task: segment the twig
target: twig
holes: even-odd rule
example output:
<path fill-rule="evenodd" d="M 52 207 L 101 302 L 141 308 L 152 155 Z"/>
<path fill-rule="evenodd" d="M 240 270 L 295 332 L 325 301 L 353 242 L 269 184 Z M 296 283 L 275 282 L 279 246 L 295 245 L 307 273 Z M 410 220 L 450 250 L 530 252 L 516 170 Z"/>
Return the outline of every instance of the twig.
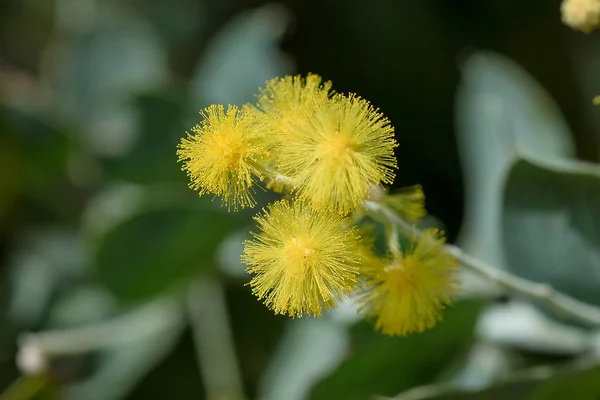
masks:
<path fill-rule="evenodd" d="M 398 230 L 395 224 L 389 224 L 389 226 L 386 226 L 386 234 L 388 237 L 388 246 L 389 250 L 394 257 L 398 256 L 401 252 L 399 243 L 399 239 Z"/>
<path fill-rule="evenodd" d="M 113 319 L 71 329 L 59 330 L 23 334 L 19 339 L 19 344 L 21 349 L 32 346 L 38 349 L 46 356 L 58 355 L 79 354 L 132 341 L 166 329 L 170 329 L 183 323 L 183 319 L 180 302 L 173 298 L 162 298 Z"/>
<path fill-rule="evenodd" d="M 462 266 L 495 283 L 508 291 L 520 294 L 544 304 L 552 309 L 558 314 L 591 326 L 600 326 L 600 308 L 583 302 L 559 292 L 549 285 L 530 281 L 496 268 L 480 259 L 474 257 L 455 245 L 445 244 L 446 249 L 458 259 Z M 420 236 L 424 233 L 401 218 L 392 210 L 383 204 L 369 201 L 365 206 L 370 210 L 378 213 L 400 229 L 404 234 Z"/>

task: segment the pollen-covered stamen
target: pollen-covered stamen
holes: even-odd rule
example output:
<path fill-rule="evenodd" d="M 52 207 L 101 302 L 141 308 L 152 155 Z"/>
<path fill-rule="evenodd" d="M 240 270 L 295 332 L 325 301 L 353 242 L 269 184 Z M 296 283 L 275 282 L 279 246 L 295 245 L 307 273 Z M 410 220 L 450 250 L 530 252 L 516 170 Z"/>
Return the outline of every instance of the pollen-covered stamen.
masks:
<path fill-rule="evenodd" d="M 407 291 L 414 290 L 419 283 L 418 268 L 412 268 L 404 266 L 401 262 L 397 262 L 386 267 L 387 278 L 385 282 L 385 286 L 388 291 L 400 294 Z M 410 260 L 406 260 L 403 262 L 410 262 Z"/>
<path fill-rule="evenodd" d="M 355 150 L 355 144 L 345 135 L 336 132 L 335 134 L 325 139 L 320 145 L 317 153 L 320 160 L 326 160 L 334 162 L 340 162 L 347 159 L 352 156 Z"/>
<path fill-rule="evenodd" d="M 284 251 L 287 257 L 291 260 L 295 260 L 297 262 L 291 264 L 291 266 L 299 266 L 304 267 L 309 266 L 314 257 L 316 250 L 312 244 L 306 238 L 298 237 L 291 237 L 289 241 L 285 246 Z"/>
<path fill-rule="evenodd" d="M 240 141 L 238 136 L 231 132 L 224 132 L 222 135 L 216 136 L 212 139 L 215 151 L 215 162 L 217 163 L 217 167 L 224 171 L 230 172 L 236 170 L 242 157 L 244 156 L 243 145 Z"/>

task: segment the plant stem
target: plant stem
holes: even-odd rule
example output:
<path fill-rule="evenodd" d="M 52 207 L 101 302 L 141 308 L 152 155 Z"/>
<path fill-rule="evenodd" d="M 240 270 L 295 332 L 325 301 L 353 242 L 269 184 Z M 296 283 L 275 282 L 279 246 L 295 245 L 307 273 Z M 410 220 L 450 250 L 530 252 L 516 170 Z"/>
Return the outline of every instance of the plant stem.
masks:
<path fill-rule="evenodd" d="M 386 234 L 388 238 L 388 246 L 390 253 L 391 251 L 392 256 L 396 257 L 401 254 L 401 250 L 399 244 L 399 240 L 398 229 L 396 229 L 395 225 L 390 224 L 386 229 Z"/>
<path fill-rule="evenodd" d="M 256 161 L 249 161 L 255 167 L 257 171 L 261 172 L 266 178 L 270 179 L 275 183 L 287 185 L 292 186 L 293 184 L 293 179 L 280 173 L 273 169 L 268 166 L 269 165 L 262 164 Z"/>
<path fill-rule="evenodd" d="M 228 320 L 228 315 L 223 288 L 220 282 L 213 278 L 206 277 L 190 286 L 188 297 L 188 310 L 196 348 L 197 358 L 206 390 L 207 398 L 213 400 L 240 400 L 245 399 L 233 340 Z"/>
<path fill-rule="evenodd" d="M 524 279 L 497 268 L 467 253 L 456 245 L 446 244 L 445 246 L 448 252 L 455 256 L 462 266 L 489 280 L 508 291 L 523 295 L 545 305 L 554 310 L 557 314 L 590 326 L 600 326 L 600 308 L 583 302 L 557 291 L 549 285 L 535 282 Z M 369 201 L 365 205 L 370 211 L 378 214 L 387 220 L 389 224 L 396 227 L 402 232 L 407 235 L 420 237 L 423 232 L 404 220 L 388 207 L 381 203 Z"/>

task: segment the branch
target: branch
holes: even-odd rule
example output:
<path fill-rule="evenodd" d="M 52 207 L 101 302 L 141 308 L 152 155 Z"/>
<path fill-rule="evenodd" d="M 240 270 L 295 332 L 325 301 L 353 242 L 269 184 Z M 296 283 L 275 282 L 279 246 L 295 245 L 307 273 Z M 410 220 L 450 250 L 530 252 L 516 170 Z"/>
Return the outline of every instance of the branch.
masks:
<path fill-rule="evenodd" d="M 560 315 L 590 326 L 600 326 L 600 308 L 583 302 L 559 292 L 548 285 L 527 280 L 497 268 L 467 253 L 456 245 L 446 244 L 445 247 L 449 253 L 456 257 L 462 266 L 493 282 L 508 291 L 523 295 L 547 306 Z M 383 217 L 391 224 L 407 235 L 420 237 L 423 232 L 400 217 L 386 205 L 368 200 L 366 207 L 371 211 L 377 213 Z"/>

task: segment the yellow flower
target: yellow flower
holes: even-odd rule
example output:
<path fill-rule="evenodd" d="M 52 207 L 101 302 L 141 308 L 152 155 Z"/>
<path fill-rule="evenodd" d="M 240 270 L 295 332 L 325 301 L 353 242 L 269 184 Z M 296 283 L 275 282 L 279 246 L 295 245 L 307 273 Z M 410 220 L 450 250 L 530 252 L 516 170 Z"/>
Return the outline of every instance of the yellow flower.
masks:
<path fill-rule="evenodd" d="M 434 326 L 441 317 L 441 312 L 445 304 L 450 304 L 451 296 L 458 290 L 454 274 L 458 264 L 454 257 L 445 251 L 442 245 L 443 239 L 439 238 L 437 230 L 429 229 L 412 245 L 408 251 L 391 260 L 382 268 L 374 263 L 372 268 L 364 271 L 366 278 L 364 291 L 359 297 L 361 304 L 359 311 L 367 317 L 375 321 L 375 328 L 389 335 L 405 335 L 426 330 Z"/>
<path fill-rule="evenodd" d="M 248 104 L 244 105 L 243 110 L 262 122 L 263 137 L 266 148 L 273 150 L 281 139 L 281 132 L 290 121 L 296 118 L 297 113 L 304 109 L 309 102 L 313 101 L 315 97 L 329 97 L 331 92 L 331 82 L 323 82 L 320 76 L 309 73 L 305 79 L 299 75 L 272 79 L 266 82 L 265 88 L 259 88 L 258 100 L 256 105 Z M 289 193 L 291 188 L 289 184 L 278 178 L 278 173 L 276 169 L 276 153 L 272 152 L 270 156 L 262 160 L 262 164 L 268 173 L 266 179 L 266 188 L 279 193 Z"/>
<path fill-rule="evenodd" d="M 295 116 L 298 111 L 303 109 L 308 104 L 318 97 L 328 98 L 331 93 L 331 81 L 323 82 L 321 77 L 317 75 L 309 73 L 305 79 L 299 75 L 273 79 L 267 82 L 265 89 L 259 89 L 260 93 L 258 97 L 256 108 L 267 115 L 273 125 L 273 129 L 279 130 L 286 123 Z"/>
<path fill-rule="evenodd" d="M 281 144 L 276 149 L 278 171 L 291 178 L 294 193 L 308 202 L 314 208 L 321 210 L 329 210 L 342 214 L 346 214 L 354 210 L 383 184 L 389 184 L 393 182 L 396 163 L 393 150 L 397 145 L 394 139 L 394 130 L 387 119 L 366 101 L 353 95 L 348 96 L 337 95 L 331 98 L 319 96 L 314 98 L 291 120 L 283 127 Z"/>
<path fill-rule="evenodd" d="M 263 123 L 262 127 L 264 130 L 263 135 L 269 149 L 273 149 L 282 139 L 281 133 L 289 122 L 297 118 L 297 114 L 305 109 L 306 105 L 318 97 L 328 98 L 331 93 L 331 82 L 323 82 L 320 76 L 309 73 L 305 79 L 299 75 L 272 79 L 266 82 L 265 88 L 259 88 L 256 105 L 245 104 L 243 110 L 253 115 Z M 276 155 L 274 152 L 269 159 L 265 161 L 266 167 L 274 172 Z M 276 185 L 282 189 L 282 185 Z"/>
<path fill-rule="evenodd" d="M 178 160 L 183 162 L 182 170 L 186 171 L 191 180 L 190 187 L 199 191 L 200 195 L 208 193 L 220 196 L 229 209 L 233 206 L 234 210 L 240 207 L 252 206 L 256 204 L 251 191 L 251 187 L 257 178 L 262 180 L 262 174 L 256 166 L 256 161 L 267 154 L 262 141 L 262 131 L 252 117 L 242 112 L 235 106 L 229 106 L 226 113 L 222 105 L 212 105 L 200 112 L 204 120 L 192 129 L 193 135 L 188 133 L 187 137 L 182 140 L 178 147 Z"/>
<path fill-rule="evenodd" d="M 324 211 L 315 211 L 305 206 L 302 202 L 290 203 L 284 200 L 270 205 L 264 213 L 255 217 L 262 232 L 258 234 L 253 233 L 253 239 L 245 242 L 244 254 L 241 260 L 249 266 L 247 272 L 255 274 L 250 283 L 253 293 L 277 314 L 287 314 L 291 316 L 299 316 L 308 315 L 321 316 L 323 312 L 335 307 L 339 300 L 343 299 L 354 290 L 360 261 L 359 257 L 355 254 L 360 238 L 355 227 L 349 225 L 347 219 L 336 214 Z"/>
<path fill-rule="evenodd" d="M 407 221 L 416 221 L 426 215 L 425 205 L 424 203 L 425 197 L 421 185 L 413 185 L 415 186 L 405 187 L 400 189 L 393 193 L 388 194 L 383 197 L 383 201 L 392 208 Z"/>
<path fill-rule="evenodd" d="M 562 19 L 563 23 L 574 29 L 585 33 L 589 33 L 600 26 L 600 0 L 563 0 L 561 7 Z"/>

